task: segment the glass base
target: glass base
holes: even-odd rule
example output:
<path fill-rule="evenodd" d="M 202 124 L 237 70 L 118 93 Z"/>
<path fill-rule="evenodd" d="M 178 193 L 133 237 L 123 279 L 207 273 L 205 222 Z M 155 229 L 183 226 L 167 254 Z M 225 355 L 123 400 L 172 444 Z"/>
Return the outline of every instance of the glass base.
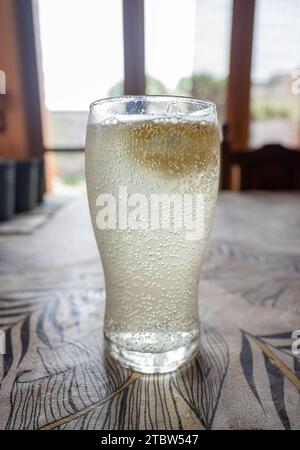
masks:
<path fill-rule="evenodd" d="M 158 353 L 145 353 L 126 350 L 114 343 L 105 336 L 105 351 L 124 366 L 134 371 L 145 373 L 164 373 L 174 371 L 193 357 L 197 353 L 199 346 L 199 341 L 198 337 L 186 345 L 170 351 Z"/>

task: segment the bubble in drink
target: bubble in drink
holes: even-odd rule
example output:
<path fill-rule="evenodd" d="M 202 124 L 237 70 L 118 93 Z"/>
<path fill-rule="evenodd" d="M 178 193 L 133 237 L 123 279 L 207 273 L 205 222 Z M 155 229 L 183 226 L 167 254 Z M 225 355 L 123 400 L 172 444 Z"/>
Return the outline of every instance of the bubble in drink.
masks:
<path fill-rule="evenodd" d="M 150 372 L 171 370 L 196 349 L 199 333 L 199 322 L 197 297 L 200 269 L 213 219 L 218 190 L 219 168 L 219 132 L 216 124 L 208 121 L 175 119 L 165 117 L 164 120 L 129 120 L 112 124 L 102 123 L 92 123 L 88 125 L 86 148 L 86 172 L 90 210 L 96 239 L 99 247 L 105 275 L 106 296 L 105 334 L 111 353 L 124 363 L 137 370 Z M 185 227 L 152 227 L 150 200 L 153 193 L 167 195 L 167 198 L 183 198 L 184 194 L 200 194 L 204 200 L 203 234 L 200 240 L 187 240 Z M 125 187 L 128 198 L 134 194 L 142 194 L 149 202 L 142 210 L 141 205 L 136 206 L 142 217 L 134 217 L 143 224 L 138 230 L 124 224 L 124 217 L 120 219 L 118 214 L 120 187 Z M 115 229 L 99 229 L 96 222 L 99 211 L 98 195 L 110 192 L 116 201 Z M 171 201 L 169 224 L 176 223 L 175 208 Z M 134 209 L 128 204 L 127 220 Z M 149 227 L 144 226 L 147 218 Z M 142 214 L 148 206 L 147 214 Z"/>

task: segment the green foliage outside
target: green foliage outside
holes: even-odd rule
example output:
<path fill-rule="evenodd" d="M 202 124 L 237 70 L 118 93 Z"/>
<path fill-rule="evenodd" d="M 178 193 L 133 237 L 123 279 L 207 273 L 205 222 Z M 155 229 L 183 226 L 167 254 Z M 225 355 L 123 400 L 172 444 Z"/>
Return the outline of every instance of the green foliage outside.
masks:
<path fill-rule="evenodd" d="M 146 94 L 151 95 L 164 95 L 168 94 L 167 88 L 166 88 L 162 82 L 151 76 L 147 75 L 146 78 Z M 119 81 L 113 86 L 109 89 L 108 94 L 110 96 L 119 96 L 123 94 L 124 92 L 124 83 L 123 81 Z"/>
<path fill-rule="evenodd" d="M 297 99 L 291 99 L 287 98 L 283 100 L 269 97 L 270 98 L 253 98 L 251 105 L 251 118 L 254 120 L 263 120 L 283 118 L 284 119 L 293 119 L 297 120 L 299 116 L 300 104 L 299 100 L 295 101 Z"/>
<path fill-rule="evenodd" d="M 198 98 L 204 99 L 208 99 L 212 101 L 217 104 L 223 104 L 226 94 L 226 87 L 227 79 L 218 79 L 208 74 L 194 74 L 194 75 L 181 78 L 178 83 L 176 89 L 176 95 L 185 95 L 192 96 Z"/>
<path fill-rule="evenodd" d="M 119 96 L 123 95 L 124 91 L 124 82 L 122 81 L 120 81 L 115 84 L 115 85 L 110 88 L 108 92 L 108 96 Z"/>

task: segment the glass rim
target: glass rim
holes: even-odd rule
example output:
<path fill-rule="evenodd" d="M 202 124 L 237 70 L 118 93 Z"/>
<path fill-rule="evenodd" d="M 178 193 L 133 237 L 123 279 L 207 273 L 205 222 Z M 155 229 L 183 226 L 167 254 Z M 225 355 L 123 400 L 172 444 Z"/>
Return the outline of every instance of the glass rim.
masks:
<path fill-rule="evenodd" d="M 94 101 L 89 105 L 89 110 L 91 111 L 98 106 L 102 106 L 103 104 L 124 103 L 130 101 L 136 101 L 141 100 L 152 101 L 156 102 L 161 100 L 161 101 L 166 103 L 175 101 L 179 103 L 181 102 L 187 104 L 196 105 L 200 105 L 203 107 L 212 108 L 216 112 L 217 108 L 215 103 L 209 100 L 186 96 L 168 95 L 125 95 L 105 97 Z"/>

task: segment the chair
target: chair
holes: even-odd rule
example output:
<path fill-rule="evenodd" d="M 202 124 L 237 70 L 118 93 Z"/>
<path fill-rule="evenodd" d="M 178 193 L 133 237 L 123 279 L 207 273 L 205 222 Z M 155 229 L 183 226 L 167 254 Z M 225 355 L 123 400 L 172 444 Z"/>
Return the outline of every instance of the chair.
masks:
<path fill-rule="evenodd" d="M 231 185 L 231 169 L 236 164 L 240 169 L 240 190 L 296 190 L 300 189 L 300 151 L 287 148 L 279 144 L 272 144 L 266 145 L 256 150 L 246 149 L 243 151 L 234 151 L 231 147 L 229 140 L 229 130 L 227 125 L 223 125 L 223 141 L 221 147 L 221 189 L 230 189 Z"/>

